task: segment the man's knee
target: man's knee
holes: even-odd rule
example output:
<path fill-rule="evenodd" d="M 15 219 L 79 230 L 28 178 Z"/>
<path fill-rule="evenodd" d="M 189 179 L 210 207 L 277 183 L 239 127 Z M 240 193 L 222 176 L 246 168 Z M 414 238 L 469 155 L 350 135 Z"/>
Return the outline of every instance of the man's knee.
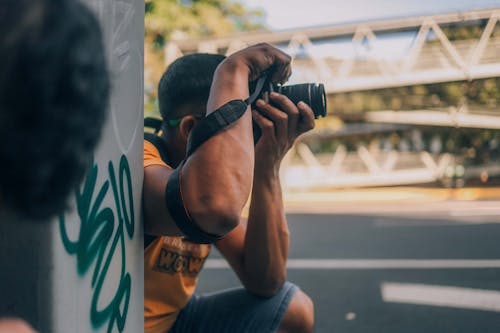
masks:
<path fill-rule="evenodd" d="M 299 289 L 295 293 L 283 318 L 278 331 L 280 333 L 309 333 L 314 331 L 314 304 L 310 297 Z"/>

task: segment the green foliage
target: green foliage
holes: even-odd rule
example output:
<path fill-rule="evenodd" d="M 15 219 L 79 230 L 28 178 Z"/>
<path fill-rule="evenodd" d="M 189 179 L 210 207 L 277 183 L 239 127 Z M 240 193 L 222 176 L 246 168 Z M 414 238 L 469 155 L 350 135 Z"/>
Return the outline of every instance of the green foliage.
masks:
<path fill-rule="evenodd" d="M 500 108 L 500 78 L 491 78 L 491 79 L 433 84 L 429 85 L 422 85 L 375 90 L 362 92 L 342 93 L 328 96 L 329 114 L 346 115 L 360 114 L 367 111 L 386 110 L 407 110 L 427 108 L 443 108 L 451 106 L 459 106 L 466 102 L 471 108 L 492 109 Z"/>
<path fill-rule="evenodd" d="M 227 35 L 242 31 L 249 31 L 263 28 L 264 13 L 260 10 L 249 10 L 240 3 L 233 0 L 145 0 L 145 116 L 159 116 L 157 104 L 156 89 L 158 81 L 165 70 L 164 53 L 164 46 L 171 38 L 182 39 L 219 36 Z"/>
<path fill-rule="evenodd" d="M 262 27 L 263 12 L 259 10 L 248 10 L 240 3 L 227 0 L 193 0 L 189 2 L 185 1 L 181 2 L 177 0 L 146 0 L 145 30 L 146 38 L 157 41 L 161 44 L 172 37 L 179 37 L 192 38 L 225 35 L 239 31 L 243 31 L 254 30 Z"/>

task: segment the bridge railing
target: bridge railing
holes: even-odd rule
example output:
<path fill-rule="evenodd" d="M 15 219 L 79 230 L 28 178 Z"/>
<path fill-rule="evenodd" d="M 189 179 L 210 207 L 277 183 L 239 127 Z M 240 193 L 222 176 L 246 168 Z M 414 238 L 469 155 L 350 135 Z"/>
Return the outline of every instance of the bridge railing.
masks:
<path fill-rule="evenodd" d="M 268 42 L 279 46 L 291 54 L 294 60 L 294 73 L 291 78 L 290 83 L 317 81 L 325 83 L 327 93 L 353 91 L 432 83 L 486 78 L 500 76 L 500 37 L 494 35 L 495 27 L 499 23 L 500 9 L 486 10 L 403 19 L 381 21 L 281 32 L 258 33 L 237 35 L 225 38 L 168 41 L 165 51 L 165 60 L 167 64 L 183 54 L 194 52 L 208 52 L 230 54 L 246 46 L 259 42 Z M 482 32 L 479 38 L 450 40 L 443 30 L 445 26 L 459 26 L 463 24 L 481 26 Z"/>

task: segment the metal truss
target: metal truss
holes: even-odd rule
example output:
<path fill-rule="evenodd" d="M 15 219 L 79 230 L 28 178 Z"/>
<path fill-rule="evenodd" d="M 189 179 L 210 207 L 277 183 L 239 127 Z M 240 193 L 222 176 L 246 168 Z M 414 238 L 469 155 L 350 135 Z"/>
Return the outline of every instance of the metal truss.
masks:
<path fill-rule="evenodd" d="M 291 31 L 244 34 L 224 38 L 183 41 L 168 41 L 165 51 L 165 62 L 169 63 L 183 54 L 194 52 L 206 52 L 230 54 L 248 45 L 260 42 L 267 42 L 283 48 L 294 58 L 294 74 L 291 78 L 290 83 L 307 82 L 324 82 L 328 93 L 363 90 L 432 83 L 486 78 L 500 76 L 500 37 L 494 37 L 493 32 L 500 19 L 500 9 L 492 9 L 451 14 L 393 20 L 389 20 Z M 414 38 L 400 57 L 391 59 L 373 55 L 368 51 L 381 41 L 401 32 Z M 450 40 L 443 31 L 442 27 L 465 24 L 478 25 L 487 21 L 479 39 Z M 351 44 L 347 48 L 352 56 L 339 56 L 338 52 L 317 52 L 318 48 L 326 43 L 333 47 L 344 44 L 344 49 L 346 42 Z"/>
<path fill-rule="evenodd" d="M 448 153 L 432 154 L 428 151 L 412 152 L 401 152 L 396 150 L 382 151 L 373 150 L 364 145 L 358 145 L 356 152 L 348 152 L 344 146 L 339 146 L 333 154 L 314 155 L 308 146 L 300 142 L 287 156 L 280 172 L 283 188 L 287 191 L 306 191 L 312 189 L 323 189 L 361 187 L 370 187 L 421 184 L 443 181 L 443 184 L 449 183 L 452 178 L 457 176 L 467 179 L 479 179 L 483 177 L 500 177 L 500 166 L 496 163 L 492 162 L 482 165 L 465 167 L 457 164 L 453 155 Z"/>
<path fill-rule="evenodd" d="M 345 146 L 341 145 L 332 153 L 314 154 L 307 144 L 308 140 L 302 140 L 297 143 L 287 156 L 283 164 L 281 175 L 284 188 L 288 190 L 306 190 L 312 188 L 331 188 L 406 185 L 414 184 L 431 183 L 455 176 L 456 160 L 452 154 L 440 152 L 443 144 L 437 136 L 437 142 L 431 143 L 426 151 L 420 143 L 418 137 L 411 139 L 401 151 L 391 145 L 385 147 L 388 137 L 378 137 L 368 143 L 359 143 L 354 151 L 348 151 Z M 500 116 L 484 113 L 471 113 L 468 109 L 466 104 L 460 107 L 451 107 L 446 111 L 424 110 L 388 111 L 375 111 L 366 113 L 365 120 L 372 123 L 385 123 L 405 125 L 441 126 L 455 128 L 475 128 L 500 130 Z M 500 166 L 494 161 L 484 164 L 464 167 L 462 177 L 480 179 L 484 173 L 490 177 L 500 177 Z M 414 151 L 409 150 L 410 145 L 415 147 Z M 392 133 L 387 129 L 387 135 Z"/>
<path fill-rule="evenodd" d="M 367 186 L 388 186 L 406 184 L 418 184 L 435 182 L 442 178 L 453 161 L 453 156 L 447 153 L 435 155 L 425 151 L 419 152 L 401 152 L 394 150 L 384 152 L 370 150 L 367 146 L 359 145 L 356 152 L 348 152 L 344 146 L 339 146 L 333 155 L 320 157 L 314 155 L 306 144 L 300 143 L 295 146 L 295 151 L 291 152 L 281 170 L 282 183 L 286 190 L 306 190 L 312 188 L 335 188 Z M 292 158 L 295 162 L 291 163 Z"/>
<path fill-rule="evenodd" d="M 444 111 L 429 110 L 381 111 L 376 111 L 366 112 L 365 120 L 369 122 L 376 123 L 404 124 L 411 125 L 438 126 L 460 128 L 476 128 L 500 130 L 500 116 L 491 114 L 471 113 L 466 104 L 459 107 L 451 107 Z"/>

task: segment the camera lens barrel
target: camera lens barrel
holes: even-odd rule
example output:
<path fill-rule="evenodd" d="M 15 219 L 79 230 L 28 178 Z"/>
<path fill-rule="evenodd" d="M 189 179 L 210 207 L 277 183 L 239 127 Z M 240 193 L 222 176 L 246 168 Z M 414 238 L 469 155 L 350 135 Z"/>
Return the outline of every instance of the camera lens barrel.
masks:
<path fill-rule="evenodd" d="M 274 91 L 282 94 L 286 96 L 295 104 L 296 104 L 302 101 L 310 106 L 313 111 L 315 118 L 325 117 L 327 113 L 326 96 L 324 85 L 316 83 L 308 83 L 284 86 L 271 84 L 266 74 L 258 80 L 250 83 L 250 91 L 253 91 L 250 96 L 246 101 L 249 104 L 253 104 L 256 99 L 268 92 Z M 253 124 L 254 141 L 256 144 L 261 135 L 260 127 L 254 123 Z"/>
<path fill-rule="evenodd" d="M 321 117 L 325 117 L 327 112 L 326 99 L 325 89 L 323 84 L 313 83 L 306 83 L 302 84 L 290 85 L 285 86 L 273 85 L 272 90 L 282 94 L 286 96 L 296 105 L 299 101 L 302 101 L 309 105 L 312 109 L 316 118 Z"/>

